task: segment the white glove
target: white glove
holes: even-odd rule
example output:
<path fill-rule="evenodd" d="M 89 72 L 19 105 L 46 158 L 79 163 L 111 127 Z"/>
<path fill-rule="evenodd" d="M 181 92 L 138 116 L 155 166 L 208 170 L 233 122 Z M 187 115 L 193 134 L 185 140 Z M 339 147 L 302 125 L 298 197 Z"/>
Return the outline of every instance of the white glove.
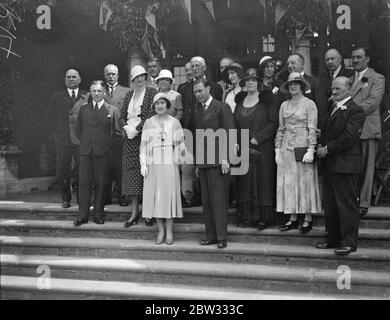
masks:
<path fill-rule="evenodd" d="M 128 138 L 129 139 L 133 139 L 138 133 L 138 131 L 134 129 L 127 125 L 126 125 L 123 127 L 126 132 L 126 134 Z"/>
<path fill-rule="evenodd" d="M 275 161 L 277 165 L 281 165 L 282 163 L 282 155 L 280 149 L 276 148 L 278 149 L 275 149 Z"/>
<path fill-rule="evenodd" d="M 308 150 L 305 154 L 302 160 L 303 163 L 312 163 L 314 159 L 314 151 L 312 150 Z"/>
<path fill-rule="evenodd" d="M 144 177 L 146 177 L 148 173 L 148 169 L 147 166 L 142 166 L 141 169 L 141 175 Z"/>

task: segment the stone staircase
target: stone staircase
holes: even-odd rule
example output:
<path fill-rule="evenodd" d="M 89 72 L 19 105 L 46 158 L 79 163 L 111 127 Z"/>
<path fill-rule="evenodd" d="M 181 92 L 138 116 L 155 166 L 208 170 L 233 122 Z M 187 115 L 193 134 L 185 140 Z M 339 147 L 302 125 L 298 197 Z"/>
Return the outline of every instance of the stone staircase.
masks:
<path fill-rule="evenodd" d="M 278 229 L 280 217 L 274 227 L 260 232 L 251 228 L 235 228 L 235 209 L 229 209 L 228 248 L 220 250 L 213 246 L 202 247 L 197 242 L 204 237 L 204 226 L 202 222 L 202 211 L 200 207 L 185 209 L 184 218 L 177 221 L 174 227 L 175 244 L 171 245 L 154 245 L 158 227 L 146 227 L 143 222 L 128 229 L 122 227 L 129 215 L 129 207 L 106 206 L 106 224 L 98 225 L 91 222 L 78 228 L 73 227 L 72 223 L 78 208 L 62 209 L 57 204 L 13 202 L 0 202 L 1 286 L 1 299 L 219 299 L 224 300 L 279 299 L 390 299 L 390 207 L 372 207 L 360 223 L 358 251 L 346 257 L 336 257 L 332 250 L 319 250 L 313 247 L 313 243 L 322 238 L 324 218 L 321 214 L 314 217 L 314 228 L 308 235 L 301 235 L 297 230 L 281 233 Z M 338 277 L 346 275 L 346 270 L 350 272 L 350 289 L 339 289 L 337 283 L 348 284 Z M 50 271 L 50 288 L 39 286 Z"/>

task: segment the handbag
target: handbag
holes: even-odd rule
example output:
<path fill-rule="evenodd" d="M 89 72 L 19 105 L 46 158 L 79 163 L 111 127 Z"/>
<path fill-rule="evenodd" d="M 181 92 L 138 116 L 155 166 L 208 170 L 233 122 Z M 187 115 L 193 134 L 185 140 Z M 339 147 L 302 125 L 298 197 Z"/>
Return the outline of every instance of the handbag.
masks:
<path fill-rule="evenodd" d="M 294 154 L 296 162 L 302 162 L 304 156 L 307 151 L 308 148 L 306 147 L 295 147 L 294 150 Z M 315 151 L 314 155 L 313 162 L 317 160 L 317 155 Z"/>

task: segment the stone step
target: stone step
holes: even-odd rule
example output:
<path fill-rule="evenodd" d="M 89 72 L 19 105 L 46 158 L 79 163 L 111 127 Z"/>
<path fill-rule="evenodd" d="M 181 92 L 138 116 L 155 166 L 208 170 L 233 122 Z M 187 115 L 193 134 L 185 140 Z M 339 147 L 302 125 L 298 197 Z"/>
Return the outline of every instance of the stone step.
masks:
<path fill-rule="evenodd" d="M 66 209 L 55 203 L 30 203 L 10 201 L 0 201 L 0 218 L 5 219 L 18 219 L 29 220 L 33 219 L 50 220 L 74 220 L 78 212 L 78 207 L 76 206 Z M 390 229 L 390 207 L 370 207 L 368 213 L 360 221 L 360 228 L 371 228 Z M 105 209 L 105 221 L 121 221 L 125 222 L 130 216 L 131 206 L 123 207 L 116 205 L 108 205 Z M 204 221 L 202 214 L 202 207 L 183 208 L 184 218 L 176 220 L 180 223 L 203 223 Z M 228 215 L 228 224 L 236 225 L 236 208 L 230 208 Z M 313 217 L 314 225 L 324 225 L 324 214 L 315 214 Z M 282 223 L 286 220 L 286 216 L 280 214 L 275 214 L 275 223 Z"/>
<path fill-rule="evenodd" d="M 152 227 L 148 227 L 141 223 L 126 229 L 124 228 L 122 223 L 116 222 L 107 222 L 103 225 L 97 225 L 92 222 L 78 227 L 74 227 L 72 221 L 58 220 L 22 220 L 0 219 L 0 232 L 2 235 L 17 236 L 38 236 L 61 237 L 81 237 L 129 239 L 137 239 L 154 240 L 158 230 L 156 224 Z M 249 242 L 260 243 L 285 244 L 303 244 L 312 245 L 317 241 L 323 239 L 324 227 L 314 227 L 308 234 L 304 235 L 300 234 L 298 230 L 292 230 L 283 233 L 275 226 L 262 231 L 258 231 L 254 228 L 238 228 L 229 224 L 228 229 L 228 240 L 235 242 Z M 374 229 L 359 229 L 359 246 L 364 247 L 381 247 L 390 248 L 390 234 L 389 230 Z M 205 228 L 203 224 L 193 224 L 178 223 L 174 225 L 174 234 L 176 240 L 193 240 L 198 241 L 205 237 Z"/>
<path fill-rule="evenodd" d="M 141 299 L 204 300 L 310 300 L 360 299 L 370 299 L 370 297 L 339 295 L 323 295 L 303 294 L 299 292 L 290 293 L 243 289 L 218 289 L 208 286 L 197 286 L 141 283 L 107 281 L 64 279 L 52 278 L 50 282 L 50 289 L 37 289 L 37 277 L 5 276 L 1 276 L 1 299 L 22 299 L 26 300 L 43 299 L 52 300 L 59 299 L 63 300 L 90 299 Z M 190 316 L 191 310 L 185 309 L 180 309 L 180 315 L 185 316 Z"/>
<path fill-rule="evenodd" d="M 206 262 L 157 260 L 109 259 L 77 257 L 39 256 L 23 256 L 2 254 L 0 258 L 1 262 L 2 275 L 38 277 L 42 274 L 37 272 L 39 267 L 45 266 L 46 270 L 50 270 L 50 278 L 56 278 L 150 283 L 156 284 L 160 283 L 176 285 L 178 284 L 196 286 L 210 286 L 221 289 L 240 288 L 273 291 L 297 292 L 319 294 L 361 295 L 380 297 L 390 297 L 390 274 L 386 272 L 378 272 L 358 270 L 350 270 L 350 288 L 344 290 L 337 288 L 337 282 L 340 275 L 336 270 L 328 269 L 301 267 L 291 267 L 267 265 L 238 264 L 223 262 Z"/>
<path fill-rule="evenodd" d="M 234 263 L 262 264 L 331 268 L 335 270 L 341 265 L 346 265 L 352 269 L 383 271 L 390 271 L 390 249 L 380 248 L 359 248 L 358 251 L 344 257 L 336 256 L 332 249 L 326 250 L 320 250 L 308 245 L 286 245 L 263 243 L 251 243 L 229 242 L 227 249 L 217 249 L 216 245 L 206 246 L 200 246 L 196 240 L 176 240 L 173 245 L 155 245 L 153 240 L 125 239 L 91 238 L 30 237 L 12 236 L 0 236 L 1 254 L 14 254 L 67 256 L 132 259 L 168 260 L 179 261 L 229 262 Z"/>

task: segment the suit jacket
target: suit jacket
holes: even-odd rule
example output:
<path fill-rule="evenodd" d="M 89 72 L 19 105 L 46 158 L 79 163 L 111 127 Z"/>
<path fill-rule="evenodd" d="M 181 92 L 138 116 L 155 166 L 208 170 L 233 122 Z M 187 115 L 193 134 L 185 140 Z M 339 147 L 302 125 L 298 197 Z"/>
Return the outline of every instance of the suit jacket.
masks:
<path fill-rule="evenodd" d="M 183 108 L 183 115 L 181 121 L 182 127 L 193 131 L 195 124 L 195 114 L 198 108 L 201 108 L 201 104 L 197 100 L 193 91 L 194 82 L 192 82 L 191 85 L 186 86 L 183 90 L 182 98 Z M 222 101 L 222 97 L 223 93 L 221 86 L 214 82 L 210 80 L 210 93 L 213 98 L 217 100 Z"/>
<path fill-rule="evenodd" d="M 355 103 L 364 109 L 366 115 L 366 119 L 364 124 L 362 133 L 360 139 L 381 139 L 382 135 L 381 130 L 380 106 L 385 90 L 385 79 L 383 75 L 375 72 L 372 68 L 368 68 L 362 79 L 367 78 L 367 83 L 361 80 L 356 84 L 352 86 L 351 95 Z M 350 79 L 354 83 L 354 77 Z"/>
<path fill-rule="evenodd" d="M 304 73 L 304 78 L 308 81 L 310 85 L 310 89 L 304 93 L 306 97 L 314 101 L 316 105 L 318 114 L 318 127 L 321 127 L 326 117 L 328 110 L 328 104 L 326 95 L 325 90 L 325 85 L 321 83 L 317 77 L 306 75 L 308 74 Z"/>
<path fill-rule="evenodd" d="M 117 107 L 120 111 L 123 106 L 126 95 L 130 90 L 130 88 L 118 85 L 117 86 L 114 91 L 112 97 L 109 94 L 109 88 L 106 88 L 106 93 L 104 97 L 107 103 L 116 107 Z"/>
<path fill-rule="evenodd" d="M 186 81 L 186 82 L 179 84 L 177 88 L 177 92 L 181 94 L 182 96 L 185 89 L 187 86 L 191 86 L 193 82 L 194 81 Z"/>
<path fill-rule="evenodd" d="M 326 98 L 329 99 L 329 98 L 332 94 L 331 87 L 331 83 L 334 79 L 331 79 L 329 71 L 328 72 L 322 73 L 320 76 L 320 81 L 324 87 L 325 89 Z M 346 69 L 343 65 L 341 68 L 339 72 L 336 76 L 337 77 L 343 76 L 349 78 L 353 76 L 354 75 L 354 71 L 350 69 Z M 331 105 L 328 104 L 328 111 L 330 111 Z"/>
<path fill-rule="evenodd" d="M 80 148 L 79 150 L 80 156 L 88 155 L 92 153 L 96 156 L 107 156 L 112 149 L 114 141 L 122 138 L 123 134 L 120 125 L 120 114 L 119 109 L 105 102 L 104 103 L 95 116 L 93 109 L 93 105 L 91 102 L 81 107 L 78 114 L 75 132 L 80 142 Z"/>
<path fill-rule="evenodd" d="M 203 130 L 211 129 L 214 132 L 220 129 L 224 130 L 228 139 L 229 135 L 229 130 L 235 128 L 233 115 L 229 106 L 225 103 L 223 103 L 213 98 L 206 111 L 201 108 L 198 109 L 195 114 L 195 128 Z M 208 141 L 205 135 L 204 140 L 204 144 L 202 147 L 197 140 L 196 143 L 196 150 L 195 154 L 196 164 L 199 168 L 207 168 L 220 166 L 223 160 L 229 161 L 229 144 L 227 139 L 225 149 L 224 147 L 221 156 L 219 153 L 219 147 L 220 143 L 219 139 L 215 139 L 214 156 L 215 154 L 214 161 L 208 164 L 207 157 L 207 150 L 212 142 L 211 140 Z M 197 164 L 203 157 L 203 164 Z"/>
<path fill-rule="evenodd" d="M 47 112 L 46 118 L 50 132 L 54 132 L 54 135 L 57 146 L 64 146 L 72 144 L 69 123 L 69 115 L 74 105 L 68 92 L 66 89 L 53 93 L 53 94 L 50 100 L 49 105 Z M 82 98 L 82 96 L 86 94 L 86 92 L 80 89 L 79 89 L 76 101 Z"/>
<path fill-rule="evenodd" d="M 361 169 L 361 158 L 360 139 L 365 117 L 364 110 L 351 99 L 344 104 L 347 108 L 346 110 L 341 110 L 340 108 L 332 115 L 330 115 L 332 111 L 329 112 L 325 121 L 320 140 L 320 144 L 327 146 L 328 154 L 324 159 L 325 165 L 330 172 L 339 173 L 359 174 Z"/>

